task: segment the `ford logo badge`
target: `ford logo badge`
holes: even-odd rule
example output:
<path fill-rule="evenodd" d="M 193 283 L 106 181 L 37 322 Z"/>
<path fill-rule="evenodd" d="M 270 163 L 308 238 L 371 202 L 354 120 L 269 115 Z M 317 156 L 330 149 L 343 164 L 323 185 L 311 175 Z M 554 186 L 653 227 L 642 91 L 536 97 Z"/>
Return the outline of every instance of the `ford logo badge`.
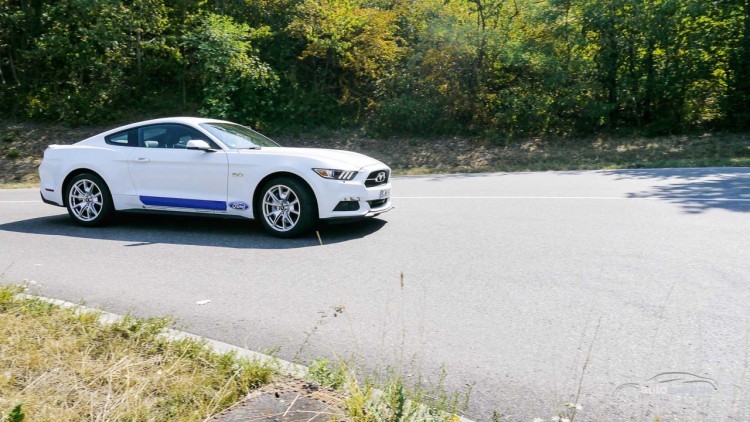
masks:
<path fill-rule="evenodd" d="M 235 210 L 246 210 L 249 208 L 249 204 L 246 203 L 241 201 L 237 201 L 229 203 L 229 207 Z"/>

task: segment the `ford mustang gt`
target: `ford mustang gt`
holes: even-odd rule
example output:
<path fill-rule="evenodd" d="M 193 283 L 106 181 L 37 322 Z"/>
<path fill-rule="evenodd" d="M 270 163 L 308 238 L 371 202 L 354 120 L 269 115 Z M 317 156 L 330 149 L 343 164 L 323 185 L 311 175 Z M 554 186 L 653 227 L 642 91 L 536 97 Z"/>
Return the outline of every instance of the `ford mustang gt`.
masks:
<path fill-rule="evenodd" d="M 226 121 L 197 118 L 179 117 L 152 120 L 126 125 L 89 138 L 72 145 L 49 145 L 39 168 L 41 197 L 45 203 L 66 207 L 71 218 L 82 226 L 98 226 L 106 223 L 116 211 L 143 211 L 195 213 L 258 219 L 270 234 L 282 237 L 294 237 L 311 229 L 318 220 L 348 220 L 375 216 L 392 209 L 391 199 L 390 168 L 378 160 L 353 152 L 306 148 L 285 148 L 250 128 Z"/>

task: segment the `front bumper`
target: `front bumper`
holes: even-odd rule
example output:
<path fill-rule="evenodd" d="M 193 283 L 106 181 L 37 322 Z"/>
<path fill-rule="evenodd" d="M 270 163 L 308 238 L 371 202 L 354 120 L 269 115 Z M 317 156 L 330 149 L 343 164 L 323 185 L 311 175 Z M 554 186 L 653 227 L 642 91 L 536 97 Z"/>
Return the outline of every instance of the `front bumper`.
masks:
<path fill-rule="evenodd" d="M 390 181 L 370 187 L 365 186 L 367 177 L 372 171 L 391 170 L 383 167 L 361 169 L 359 174 L 353 181 L 342 181 L 328 180 L 318 193 L 319 219 L 324 220 L 333 220 L 342 221 L 373 217 L 385 212 L 390 211 L 393 207 L 390 194 L 391 190 L 391 185 Z"/>
<path fill-rule="evenodd" d="M 395 206 L 391 205 L 384 209 L 379 209 L 375 211 L 370 211 L 363 215 L 346 217 L 344 216 L 338 216 L 322 219 L 324 221 L 331 224 L 346 223 L 358 221 L 370 218 L 375 217 L 381 214 L 395 209 Z"/>

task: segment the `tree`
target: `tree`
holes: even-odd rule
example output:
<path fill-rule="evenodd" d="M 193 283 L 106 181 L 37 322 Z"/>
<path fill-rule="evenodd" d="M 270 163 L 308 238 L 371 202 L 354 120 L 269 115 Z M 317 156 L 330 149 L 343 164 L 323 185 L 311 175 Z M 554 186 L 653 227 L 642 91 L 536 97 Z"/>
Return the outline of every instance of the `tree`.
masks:
<path fill-rule="evenodd" d="M 364 109 L 377 106 L 377 85 L 389 77 L 394 65 L 401 57 L 403 50 L 403 41 L 396 36 L 396 16 L 392 11 L 373 7 L 361 7 L 351 0 L 308 0 L 299 5 L 296 18 L 289 26 L 289 30 L 306 41 L 307 45 L 300 57 L 301 60 L 313 59 L 325 78 L 334 76 L 337 80 L 339 100 L 341 104 L 355 106 L 355 118 L 359 117 Z"/>
<path fill-rule="evenodd" d="M 729 81 L 728 94 L 726 102 L 726 117 L 732 126 L 744 129 L 750 128 L 750 81 L 748 77 L 750 73 L 750 0 L 735 0 L 723 2 L 729 12 L 727 18 L 732 20 L 730 44 L 730 63 L 728 71 Z"/>
<path fill-rule="evenodd" d="M 183 41 L 188 50 L 186 59 L 202 86 L 203 97 L 201 110 L 203 114 L 225 118 L 234 116 L 241 107 L 243 99 L 236 95 L 244 90 L 271 88 L 277 79 L 274 71 L 257 57 L 257 52 L 251 41 L 268 36 L 268 28 L 251 29 L 248 25 L 236 23 L 232 18 L 208 13 L 195 29 L 183 36 Z"/>

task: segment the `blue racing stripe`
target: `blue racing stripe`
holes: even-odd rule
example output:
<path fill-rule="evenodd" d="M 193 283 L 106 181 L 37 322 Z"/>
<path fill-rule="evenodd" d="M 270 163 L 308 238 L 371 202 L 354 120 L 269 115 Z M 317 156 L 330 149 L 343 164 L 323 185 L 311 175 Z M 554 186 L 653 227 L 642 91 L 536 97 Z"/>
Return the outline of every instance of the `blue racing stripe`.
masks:
<path fill-rule="evenodd" d="M 180 208 L 205 209 L 208 210 L 226 210 L 226 202 L 219 201 L 203 200 L 179 198 L 153 197 L 151 196 L 139 196 L 140 200 L 143 204 L 153 206 L 158 206 Z"/>

